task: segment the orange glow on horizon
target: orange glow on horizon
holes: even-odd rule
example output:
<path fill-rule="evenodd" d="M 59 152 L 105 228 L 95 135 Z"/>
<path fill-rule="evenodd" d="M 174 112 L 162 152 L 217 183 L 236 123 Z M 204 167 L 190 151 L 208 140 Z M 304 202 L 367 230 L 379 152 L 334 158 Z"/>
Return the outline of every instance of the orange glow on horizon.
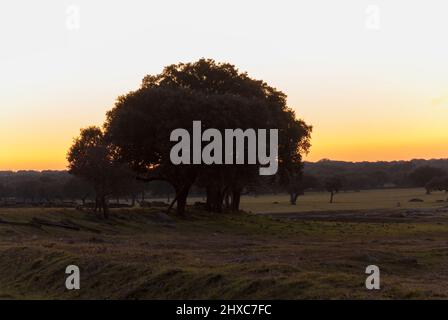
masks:
<path fill-rule="evenodd" d="M 443 40 L 448 26 L 445 1 L 413 3 L 403 0 L 381 2 L 381 10 L 385 15 L 380 29 L 370 30 L 365 23 L 365 2 L 353 0 L 341 5 L 335 1 L 295 1 L 269 2 L 258 6 L 254 12 L 254 2 L 230 0 L 224 6 L 202 0 L 193 4 L 178 0 L 153 3 L 140 1 L 130 6 L 125 2 L 98 1 L 83 2 L 79 29 L 73 30 L 67 27 L 65 2 L 29 2 L 25 11 L 21 2 L 8 2 L 1 20 L 2 50 L 0 54 L 0 170 L 49 169 L 66 169 L 66 152 L 82 127 L 103 124 L 106 111 L 111 109 L 117 97 L 139 87 L 144 76 L 158 74 L 169 64 L 196 61 L 201 58 L 211 58 L 219 62 L 229 62 L 253 78 L 262 80 L 286 94 L 297 115 L 313 127 L 311 152 L 304 159 L 308 161 L 317 161 L 323 158 L 348 161 L 407 160 L 415 158 L 448 158 L 448 65 L 446 57 L 448 43 Z M 166 19 L 166 12 L 170 13 L 170 24 Z"/>
<path fill-rule="evenodd" d="M 333 140 L 318 136 L 312 140 L 312 146 L 309 154 L 304 156 L 304 161 L 309 161 L 314 162 L 325 158 L 333 160 L 358 162 L 359 161 L 387 161 L 421 159 L 425 159 L 448 158 L 448 139 L 426 143 L 423 138 L 415 142 L 402 142 L 395 140 L 383 141 L 349 140 L 338 141 L 338 139 Z M 66 153 L 71 143 L 71 139 L 68 139 L 67 143 L 48 147 L 42 150 L 37 146 L 33 148 L 18 146 L 6 154 L 0 154 L 0 171 L 37 170 L 66 170 L 67 166 L 66 157 Z"/>

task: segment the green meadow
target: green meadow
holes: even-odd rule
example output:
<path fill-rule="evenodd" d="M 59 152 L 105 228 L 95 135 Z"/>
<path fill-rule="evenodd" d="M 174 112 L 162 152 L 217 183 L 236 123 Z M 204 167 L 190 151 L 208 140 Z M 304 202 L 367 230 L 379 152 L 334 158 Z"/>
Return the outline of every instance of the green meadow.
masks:
<path fill-rule="evenodd" d="M 0 299 L 275 299 L 370 299 L 447 298 L 448 268 L 447 240 L 448 236 L 448 209 L 445 204 L 435 201 L 446 198 L 444 193 L 427 196 L 420 190 L 378 190 L 336 194 L 336 203 L 329 205 L 326 193 L 310 193 L 301 197 L 296 206 L 289 205 L 285 195 L 272 196 L 244 197 L 242 206 L 248 212 L 213 214 L 189 207 L 187 216 L 183 218 L 163 213 L 164 208 L 151 208 L 113 209 L 108 221 L 90 212 L 68 209 L 46 208 L 0 208 Z M 373 292 L 365 289 L 365 267 L 372 264 L 379 265 L 381 272 L 381 289 Z M 79 266 L 81 274 L 81 290 L 68 291 L 65 287 L 65 267 L 71 264 Z M 421 203 L 407 202 L 413 197 L 424 199 Z"/>
<path fill-rule="evenodd" d="M 287 194 L 253 197 L 255 196 L 244 196 L 242 199 L 242 209 L 256 213 L 275 213 L 296 212 L 319 211 L 358 210 L 407 208 L 409 209 L 418 208 L 437 208 L 447 206 L 448 195 L 444 192 L 433 192 L 428 196 L 423 188 L 412 188 L 408 189 L 391 189 L 363 190 L 359 192 L 342 192 L 335 194 L 334 203 L 329 203 L 329 193 L 325 192 L 307 192 L 298 198 L 297 205 L 293 206 L 289 204 L 289 198 Z M 413 199 L 419 199 L 424 202 L 409 202 Z"/>

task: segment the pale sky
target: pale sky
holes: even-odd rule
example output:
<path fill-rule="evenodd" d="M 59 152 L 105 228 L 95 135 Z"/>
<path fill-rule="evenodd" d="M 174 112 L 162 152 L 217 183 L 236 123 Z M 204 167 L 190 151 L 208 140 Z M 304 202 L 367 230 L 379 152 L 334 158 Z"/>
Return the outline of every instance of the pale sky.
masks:
<path fill-rule="evenodd" d="M 116 97 L 138 87 L 144 75 L 160 73 L 164 66 L 174 63 L 194 61 L 202 57 L 233 63 L 242 71 L 247 71 L 252 77 L 262 79 L 286 93 L 289 105 L 295 109 L 298 116 L 314 126 L 311 151 L 306 159 L 312 161 L 326 158 L 357 161 L 393 160 L 419 158 L 448 158 L 448 18 L 448 2 L 444 0 L 409 1 L 401 0 L 379 0 L 239 1 L 76 1 L 46 0 L 36 1 L 10 0 L 0 2 L 0 169 L 64 169 L 66 152 L 81 127 L 102 124 L 106 111 L 112 108 Z"/>

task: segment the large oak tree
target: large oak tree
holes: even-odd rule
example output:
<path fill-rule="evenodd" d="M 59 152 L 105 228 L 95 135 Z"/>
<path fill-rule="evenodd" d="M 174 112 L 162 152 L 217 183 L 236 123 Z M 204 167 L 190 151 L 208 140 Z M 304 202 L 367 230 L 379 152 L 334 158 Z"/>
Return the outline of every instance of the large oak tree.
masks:
<path fill-rule="evenodd" d="M 114 152 L 120 160 L 128 163 L 146 180 L 164 180 L 172 184 L 176 192 L 177 211 L 183 215 L 189 190 L 195 182 L 207 189 L 207 207 L 214 211 L 221 211 L 223 201 L 226 195 L 232 195 L 232 210 L 238 210 L 240 195 L 245 186 L 258 178 L 258 165 L 173 165 L 169 157 L 171 148 L 170 135 L 174 129 L 183 128 L 191 133 L 193 120 L 201 120 L 203 129 L 214 128 L 219 130 L 240 128 L 244 130 L 250 128 L 279 129 L 279 175 L 287 180 L 288 172 L 300 170 L 301 154 L 309 149 L 311 128 L 304 121 L 297 119 L 293 110 L 287 106 L 286 95 L 260 80 L 251 79 L 246 73 L 239 72 L 233 65 L 226 63 L 217 63 L 212 60 L 202 59 L 193 63 L 182 63 L 168 66 L 159 75 L 149 75 L 144 78 L 140 88 L 118 98 L 115 107 L 108 112 L 105 127 L 107 139 L 115 147 Z"/>

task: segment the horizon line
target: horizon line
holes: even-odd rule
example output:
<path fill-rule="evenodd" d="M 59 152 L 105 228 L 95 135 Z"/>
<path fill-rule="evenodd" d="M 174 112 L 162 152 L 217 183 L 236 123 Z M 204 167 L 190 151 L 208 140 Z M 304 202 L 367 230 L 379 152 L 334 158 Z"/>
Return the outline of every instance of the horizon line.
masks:
<path fill-rule="evenodd" d="M 316 161 L 307 161 L 305 160 L 301 162 L 305 164 L 308 163 L 317 163 L 327 161 L 335 162 L 352 163 L 387 163 L 402 162 L 425 161 L 448 161 L 448 158 L 415 158 L 408 160 L 381 160 L 371 161 L 365 160 L 361 161 L 339 160 L 327 158 L 323 158 Z M 17 173 L 20 172 L 49 172 L 47 171 L 56 172 L 68 172 L 68 169 L 50 169 L 52 168 L 44 169 L 4 169 L 0 168 L 0 173 L 9 172 Z"/>

